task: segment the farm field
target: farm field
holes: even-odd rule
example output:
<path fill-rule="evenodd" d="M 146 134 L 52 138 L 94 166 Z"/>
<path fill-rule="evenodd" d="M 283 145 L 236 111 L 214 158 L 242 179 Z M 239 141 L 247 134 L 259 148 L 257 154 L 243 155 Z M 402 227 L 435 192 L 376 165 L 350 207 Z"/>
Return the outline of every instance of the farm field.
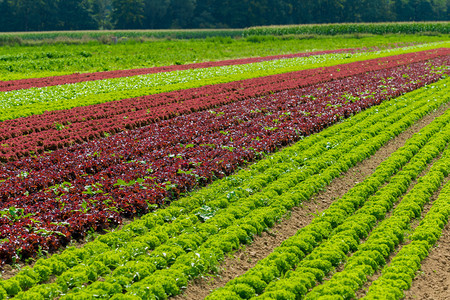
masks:
<path fill-rule="evenodd" d="M 358 34 L 343 36 L 270 36 L 251 36 L 239 39 L 218 36 L 204 39 L 174 40 L 165 39 L 142 43 L 131 40 L 114 45 L 95 42 L 76 44 L 67 44 L 63 43 L 35 45 L 12 45 L 0 47 L 0 80 L 7 80 L 53 76 L 67 74 L 106 71 L 125 69 L 133 69 L 214 61 L 229 59 L 266 56 L 304 52 L 356 48 L 384 48 L 449 40 L 449 32 L 437 35 L 389 34 L 383 36 Z"/>
<path fill-rule="evenodd" d="M 261 37 L 240 41 L 221 37 L 202 41 L 160 41 L 161 45 L 176 44 L 165 60 L 137 65 L 138 57 L 105 67 L 105 62 L 133 44 L 102 45 L 98 44 L 66 45 L 8 46 L 0 49 L 0 266 L 0 299 L 356 299 L 414 299 L 414 295 L 446 299 L 450 291 L 440 288 L 449 268 L 439 258 L 449 257 L 450 165 L 450 77 L 450 43 L 446 35 L 426 36 L 391 36 L 374 37 L 319 37 L 306 42 Z M 209 57 L 183 59 L 179 55 L 187 44 L 197 50 L 212 44 L 230 45 L 227 54 L 212 51 Z M 74 66 L 57 70 L 91 47 L 111 53 L 93 59 L 89 55 Z M 61 59 L 56 60 L 35 56 L 44 48 Z M 140 50 L 148 44 L 134 44 Z M 248 48 L 236 49 L 248 42 Z"/>

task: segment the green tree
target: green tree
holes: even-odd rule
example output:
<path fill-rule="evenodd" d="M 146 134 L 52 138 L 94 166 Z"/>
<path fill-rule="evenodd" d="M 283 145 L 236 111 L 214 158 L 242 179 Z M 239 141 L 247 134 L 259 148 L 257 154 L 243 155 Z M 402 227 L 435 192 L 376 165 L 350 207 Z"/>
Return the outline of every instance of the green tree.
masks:
<path fill-rule="evenodd" d="M 362 18 L 361 3 L 361 1 L 357 0 L 346 0 L 345 2 L 345 6 L 343 12 L 343 18 L 340 22 L 350 22 L 354 23 L 361 22 Z"/>
<path fill-rule="evenodd" d="M 366 22 L 384 22 L 391 21 L 395 20 L 395 15 L 393 12 L 394 3 L 389 0 L 379 0 L 375 1 L 371 0 L 362 0 L 361 3 L 361 21 Z"/>
<path fill-rule="evenodd" d="M 95 29 L 111 29 L 115 28 L 126 29 L 151 28 L 157 29 L 168 28 L 221 28 L 225 27 L 238 28 L 261 25 L 280 24 L 297 24 L 351 22 L 410 21 L 449 20 L 448 13 L 450 6 L 450 0 L 290 0 L 132 0 L 0 0 L 0 31 L 60 30 Z"/>
<path fill-rule="evenodd" d="M 11 13 L 15 20 L 14 24 L 15 30 L 24 31 L 29 31 L 34 30 L 38 31 L 43 30 L 54 30 L 58 28 L 58 21 L 57 17 L 59 0 L 9 0 L 8 2 L 11 9 Z"/>
<path fill-rule="evenodd" d="M 419 21 L 430 21 L 434 19 L 436 19 L 435 11 L 433 9 L 433 4 L 431 0 L 416 0 L 415 3 L 415 8 L 414 19 L 412 20 Z"/>
<path fill-rule="evenodd" d="M 209 28 L 226 27 L 226 25 L 221 23 L 221 20 L 216 19 L 215 13 L 216 9 L 214 0 L 197 0 L 193 18 L 192 23 L 192 28 Z"/>
<path fill-rule="evenodd" d="M 344 13 L 346 8 L 345 4 L 345 0 L 320 0 L 318 2 L 319 8 L 318 12 L 317 19 L 319 23 L 336 23 L 341 22 L 344 18 Z"/>
<path fill-rule="evenodd" d="M 449 15 L 450 7 L 450 0 L 433 0 L 432 3 L 434 14 L 436 18 L 436 20 L 449 21 L 450 19 Z"/>
<path fill-rule="evenodd" d="M 64 0 L 59 2 L 58 9 L 58 28 L 65 30 L 79 30 L 96 29 L 96 24 L 92 17 L 89 14 L 89 3 L 85 0 Z"/>
<path fill-rule="evenodd" d="M 223 0 L 220 4 L 216 9 L 218 14 L 219 19 L 227 25 L 227 27 L 236 28 L 240 28 L 250 26 L 251 24 L 249 21 L 249 0 L 234 1 L 232 0 Z"/>
<path fill-rule="evenodd" d="M 196 0 L 171 0 L 168 10 L 166 25 L 166 27 L 169 22 L 171 24 L 167 27 L 174 28 L 189 28 L 192 24 L 192 20 L 194 16 L 194 12 L 196 7 Z"/>
<path fill-rule="evenodd" d="M 0 0 L 0 32 L 2 31 L 6 32 L 9 31 L 13 31 L 15 30 L 17 25 L 15 21 L 13 16 L 13 12 L 12 8 L 7 0 Z"/>
<path fill-rule="evenodd" d="M 121 29 L 137 29 L 142 28 L 144 17 L 144 6 L 145 8 L 144 0 L 113 0 L 113 18 L 116 23 L 116 28 Z"/>
<path fill-rule="evenodd" d="M 112 16 L 112 12 L 113 8 L 112 4 L 112 0 L 87 0 L 84 4 L 87 9 L 90 16 L 95 24 L 97 29 L 103 30 L 114 29 L 114 22 Z"/>
<path fill-rule="evenodd" d="M 264 12 L 264 19 L 266 20 L 265 25 L 276 24 L 281 24 L 279 25 L 288 24 L 293 24 L 294 16 L 293 14 L 294 10 L 294 5 L 288 0 L 268 0 L 267 6 Z"/>
<path fill-rule="evenodd" d="M 294 0 L 290 0 L 293 7 L 293 22 L 296 24 L 303 24 L 318 23 L 317 14 L 319 10 L 319 5 L 318 1 L 309 0 L 299 1 Z"/>
<path fill-rule="evenodd" d="M 143 19 L 144 28 L 153 29 L 159 29 L 164 28 L 164 21 L 167 17 L 167 12 L 170 4 L 170 0 L 144 0 L 144 21 Z"/>

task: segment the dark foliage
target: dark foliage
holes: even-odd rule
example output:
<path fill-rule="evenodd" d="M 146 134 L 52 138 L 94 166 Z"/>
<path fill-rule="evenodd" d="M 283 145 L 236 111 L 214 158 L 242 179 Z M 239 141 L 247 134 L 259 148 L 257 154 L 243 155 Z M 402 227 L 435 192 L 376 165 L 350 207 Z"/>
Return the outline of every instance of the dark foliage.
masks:
<path fill-rule="evenodd" d="M 449 20 L 447 0 L 401 0 L 393 1 L 381 0 L 377 1 L 331 0 L 262 0 L 258 1 L 240 0 L 79 0 L 53 0 L 45 1 L 23 0 L 0 0 L 0 31 L 78 30 L 87 29 L 144 29 L 185 28 L 239 28 L 262 25 L 283 24 L 310 24 L 352 22 L 424 21 L 444 21 Z"/>

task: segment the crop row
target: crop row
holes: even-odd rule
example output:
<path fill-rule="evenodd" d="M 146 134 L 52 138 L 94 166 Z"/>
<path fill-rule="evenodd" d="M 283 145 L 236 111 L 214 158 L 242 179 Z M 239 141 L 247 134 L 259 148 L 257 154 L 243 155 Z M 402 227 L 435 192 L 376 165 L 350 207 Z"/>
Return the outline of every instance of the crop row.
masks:
<path fill-rule="evenodd" d="M 57 110 L 90 105 L 129 98 L 133 98 L 173 91 L 229 82 L 302 70 L 336 65 L 343 61 L 347 63 L 413 52 L 428 49 L 434 49 L 440 45 L 439 43 L 428 45 L 423 45 L 365 53 L 338 53 L 297 58 L 283 59 L 239 65 L 194 69 L 117 78 L 29 89 L 5 92 L 0 92 L 0 107 L 5 113 L 1 116 L 3 120 Z M 442 48 L 438 51 L 441 55 L 448 54 L 448 49 Z"/>
<path fill-rule="evenodd" d="M 90 81 L 133 76 L 166 72 L 178 71 L 192 69 L 206 68 L 222 66 L 236 65 L 267 61 L 290 58 L 329 54 L 334 53 L 343 53 L 356 51 L 353 49 L 339 49 L 337 50 L 318 51 L 290 54 L 236 59 L 197 63 L 156 67 L 125 70 L 106 71 L 102 72 L 88 73 L 79 73 L 67 75 L 39 78 L 34 78 L 5 81 L 0 81 L 0 92 L 10 91 L 24 89 L 52 86 Z"/>
<path fill-rule="evenodd" d="M 92 106 L 54 112 L 3 122 L 0 131 L 0 159 L 4 161 L 15 160 L 20 157 L 41 153 L 47 150 L 53 150 L 95 139 L 122 131 L 150 124 L 179 115 L 183 115 L 212 108 L 229 103 L 277 92 L 339 79 L 343 80 L 350 76 L 362 78 L 373 81 L 366 73 L 370 71 L 373 77 L 382 81 L 378 86 L 383 90 L 394 84 L 402 84 L 409 82 L 417 87 L 436 81 L 443 73 L 439 66 L 448 64 L 449 55 L 420 63 L 413 63 L 430 57 L 422 54 L 410 54 L 399 57 L 348 64 L 316 70 L 303 71 L 200 88 L 145 97 L 138 99 L 132 99 Z M 365 97 L 379 97 L 371 94 L 375 91 L 367 90 Z M 402 73 L 391 78 L 391 73 L 399 73 L 401 69 Z M 353 102 L 357 99 L 348 95 Z M 409 64 L 409 67 L 400 67 L 404 64 Z M 397 95 L 405 91 L 398 90 Z M 385 80 L 379 77 L 385 75 Z M 307 95 L 312 93 L 308 91 Z"/>
<path fill-rule="evenodd" d="M 355 298 L 355 293 L 383 262 L 403 237 L 404 231 L 412 218 L 420 214 L 421 206 L 434 191 L 439 188 L 450 167 L 449 150 L 445 151 L 441 159 L 435 163 L 429 172 L 423 176 L 410 192 L 404 196 L 400 204 L 394 209 L 390 218 L 381 221 L 393 206 L 407 190 L 411 184 L 427 166 L 429 162 L 438 156 L 446 148 L 450 138 L 450 112 L 441 117 L 439 122 L 430 125 L 417 134 L 378 167 L 373 174 L 367 177 L 362 183 L 358 184 L 318 216 L 307 226 L 301 229 L 292 237 L 286 240 L 266 258 L 258 262 L 256 266 L 243 275 L 227 283 L 225 287 L 212 293 L 207 299 L 281 299 L 297 299 L 301 297 L 307 299 L 318 299 L 323 296 L 339 295 L 345 299 Z M 307 292 L 341 264 L 345 265 L 343 271 L 334 273 L 331 279 Z M 421 135 L 433 135 L 429 141 Z M 361 239 L 367 240 L 359 245 Z M 353 256 L 346 257 L 353 252 Z"/>
<path fill-rule="evenodd" d="M 310 137 L 254 165 L 249 169 L 212 184 L 209 188 L 197 192 L 174 203 L 169 207 L 147 215 L 117 231 L 105 235 L 79 249 L 71 248 L 48 259 L 39 259 L 32 269 L 24 268 L 16 277 L 0 283 L 9 295 L 15 295 L 21 290 L 31 289 L 20 295 L 19 299 L 26 299 L 38 293 L 51 298 L 66 294 L 65 299 L 74 299 L 91 294 L 110 295 L 118 293 L 115 298 L 120 300 L 122 291 L 145 297 L 155 294 L 163 298 L 180 292 L 180 287 L 185 286 L 188 280 L 215 268 L 224 254 L 251 240 L 253 236 L 270 227 L 291 208 L 308 199 L 341 173 L 373 153 L 394 136 L 405 130 L 424 115 L 449 100 L 445 95 L 446 82 L 442 82 L 361 113 L 339 124 Z M 448 121 L 448 117 L 437 119 L 410 142 L 408 150 L 397 154 L 398 162 L 393 166 L 398 169 L 408 162 L 408 151 L 416 152 Z M 54 283 L 38 285 L 51 278 Z M 100 277 L 105 280 L 86 285 Z"/>
<path fill-rule="evenodd" d="M 7 238 L 14 233 L 19 238 L 10 238 L 6 244 L 15 246 L 7 249 L 10 256 L 14 256 L 19 247 L 24 257 L 32 255 L 38 246 L 54 248 L 71 238 L 84 236 L 90 227 L 99 230 L 120 221 L 120 216 L 131 216 L 144 213 L 155 204 L 166 204 L 179 195 L 197 186 L 229 174 L 245 162 L 259 157 L 264 152 L 272 152 L 281 146 L 317 131 L 341 119 L 396 95 L 417 87 L 416 68 L 392 70 L 377 77 L 370 73 L 307 88 L 234 103 L 214 111 L 196 113 L 176 118 L 134 131 L 128 132 L 105 139 L 84 144 L 74 149 L 59 150 L 44 156 L 3 165 L 0 209 L 9 214 L 0 219 L 3 232 L 0 238 Z M 405 72 L 409 72 L 406 82 L 402 82 Z M 23 217 L 11 217 L 21 213 Z M 389 84 L 384 78 L 391 77 Z M 45 240 L 39 233 L 45 233 Z"/>
<path fill-rule="evenodd" d="M 244 36 L 259 35 L 275 35 L 298 34 L 313 34 L 332 35 L 341 34 L 364 33 L 378 34 L 397 33 L 411 34 L 423 32 L 439 32 L 445 34 L 450 34 L 450 26 L 448 22 L 405 22 L 403 23 L 372 23 L 368 24 L 362 23 L 357 24 L 353 23 L 349 24 L 332 24 L 310 25 L 297 25 L 275 26 L 264 26 L 252 27 L 245 29 L 243 34 Z"/>
<path fill-rule="evenodd" d="M 376 270 L 384 265 L 386 260 L 398 244 L 402 242 L 411 222 L 420 215 L 424 205 L 432 195 L 440 187 L 450 168 L 450 150 L 446 150 L 438 161 L 434 163 L 429 172 L 418 180 L 417 184 L 402 198 L 389 217 L 379 223 L 366 239 L 358 248 L 347 261 L 342 272 L 335 273 L 328 281 L 314 288 L 306 295 L 305 299 L 316 299 L 321 296 L 339 294 L 346 298 L 355 297 L 355 293 L 367 280 L 367 276 L 372 276 Z M 382 198 L 380 194 L 368 209 L 356 213 L 360 224 L 366 224 L 360 219 L 362 214 L 368 215 L 369 211 L 380 221 L 398 199 L 395 199 L 396 194 Z M 414 179 L 417 175 L 408 168 L 409 174 L 402 171 L 403 178 L 398 178 L 391 189 L 405 191 L 409 185 L 408 176 Z M 444 137 L 436 147 L 429 149 L 428 157 L 425 157 L 425 162 L 430 162 L 433 156 L 447 146 L 449 139 Z M 450 126 L 446 127 L 445 136 L 450 136 Z M 424 162 L 413 161 L 415 164 L 421 166 Z M 359 242 L 359 238 L 355 238 L 355 242 Z M 333 242 L 336 246 L 336 238 Z M 420 171 L 422 168 L 417 167 Z"/>
<path fill-rule="evenodd" d="M 403 290 L 409 289 L 417 271 L 420 269 L 421 262 L 427 255 L 433 245 L 434 245 L 441 235 L 444 227 L 447 223 L 450 215 L 450 205 L 448 201 L 450 197 L 450 183 L 447 183 L 440 192 L 439 196 L 433 203 L 431 208 L 419 225 L 409 237 L 410 243 L 404 246 L 400 250 L 391 261 L 389 265 L 383 268 L 381 276 L 372 283 L 367 294 L 363 299 L 378 299 L 381 297 L 393 299 L 401 299 L 404 297 Z"/>
<path fill-rule="evenodd" d="M 6 109 L 33 104 L 50 104 L 64 100 L 76 100 L 80 102 L 93 101 L 92 96 L 100 97 L 103 102 L 123 99 L 122 97 L 131 98 L 185 88 L 202 86 L 220 82 L 226 82 L 250 78 L 252 73 L 262 73 L 257 77 L 274 74 L 272 70 L 280 70 L 281 73 L 285 73 L 285 69 L 295 68 L 294 70 L 308 69 L 317 64 L 331 61 L 336 63 L 346 56 L 352 57 L 354 54 L 336 54 L 332 53 L 327 55 L 315 55 L 303 57 L 296 57 L 289 59 L 279 59 L 245 64 L 231 65 L 163 72 L 158 72 L 142 75 L 129 76 L 84 82 L 18 90 L 0 93 L 0 100 L 2 100 L 2 108 Z M 369 55 L 364 53 L 354 55 Z"/>

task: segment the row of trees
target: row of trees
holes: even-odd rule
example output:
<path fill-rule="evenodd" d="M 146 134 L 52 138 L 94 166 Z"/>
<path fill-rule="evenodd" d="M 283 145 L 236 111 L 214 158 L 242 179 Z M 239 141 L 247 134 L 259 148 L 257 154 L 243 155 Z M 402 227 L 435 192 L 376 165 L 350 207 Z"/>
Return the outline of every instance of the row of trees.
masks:
<path fill-rule="evenodd" d="M 415 21 L 449 20 L 450 0 L 0 0 L 0 31 L 74 30 L 93 29 L 153 29 L 176 28 L 241 28 L 251 26 L 277 24 L 299 24 L 349 22 Z"/>

